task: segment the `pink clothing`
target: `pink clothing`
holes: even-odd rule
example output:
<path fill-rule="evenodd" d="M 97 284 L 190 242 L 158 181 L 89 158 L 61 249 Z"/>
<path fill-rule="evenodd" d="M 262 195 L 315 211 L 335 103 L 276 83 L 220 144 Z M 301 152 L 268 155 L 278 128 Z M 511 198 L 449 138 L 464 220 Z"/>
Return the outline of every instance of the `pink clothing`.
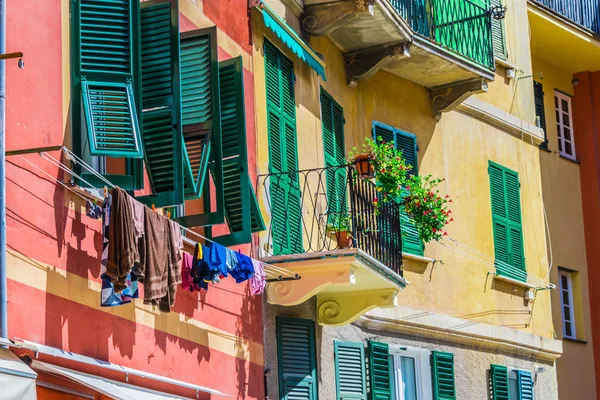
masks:
<path fill-rule="evenodd" d="M 188 252 L 183 252 L 181 272 L 182 280 L 182 286 L 184 290 L 193 292 L 196 288 L 193 282 L 193 279 L 191 274 L 192 268 L 193 258 Z"/>
<path fill-rule="evenodd" d="M 253 259 L 252 260 L 255 272 L 254 276 L 250 280 L 250 289 L 252 295 L 262 294 L 266 286 L 266 275 L 263 263 L 257 260 Z"/>

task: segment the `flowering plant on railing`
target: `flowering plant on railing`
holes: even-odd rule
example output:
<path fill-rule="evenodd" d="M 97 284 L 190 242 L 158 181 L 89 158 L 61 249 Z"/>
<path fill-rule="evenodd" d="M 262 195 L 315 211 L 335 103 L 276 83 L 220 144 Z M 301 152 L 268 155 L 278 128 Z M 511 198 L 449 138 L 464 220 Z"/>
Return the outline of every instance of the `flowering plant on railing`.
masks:
<path fill-rule="evenodd" d="M 407 213 L 412 219 L 420 239 L 427 243 L 433 240 L 438 241 L 448 234 L 445 230 L 446 225 L 453 221 L 448 205 L 452 201 L 447 194 L 444 198 L 439 194 L 438 185 L 445 180 L 433 178 L 429 175 L 422 177 L 414 175 L 409 177 L 406 189 L 409 194 L 404 199 L 404 206 Z"/>

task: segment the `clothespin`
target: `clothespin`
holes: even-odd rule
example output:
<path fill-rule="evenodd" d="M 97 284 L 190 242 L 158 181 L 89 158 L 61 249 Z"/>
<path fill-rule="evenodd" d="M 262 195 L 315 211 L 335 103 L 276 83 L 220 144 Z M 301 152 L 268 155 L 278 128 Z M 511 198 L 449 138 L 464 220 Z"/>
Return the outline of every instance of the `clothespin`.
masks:
<path fill-rule="evenodd" d="M 152 204 L 152 209 L 155 213 L 157 211 L 154 204 Z"/>
<path fill-rule="evenodd" d="M 103 190 L 104 194 L 105 199 L 108 195 L 108 190 L 107 186 L 104 186 Z"/>
<path fill-rule="evenodd" d="M 171 215 L 170 211 L 167 211 L 167 217 L 169 220 Z"/>

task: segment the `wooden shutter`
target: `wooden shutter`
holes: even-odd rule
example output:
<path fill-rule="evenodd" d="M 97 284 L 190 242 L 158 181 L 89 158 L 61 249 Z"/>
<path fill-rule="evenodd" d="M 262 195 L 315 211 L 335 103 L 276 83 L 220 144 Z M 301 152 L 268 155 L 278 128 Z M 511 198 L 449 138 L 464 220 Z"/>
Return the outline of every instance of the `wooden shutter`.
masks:
<path fill-rule="evenodd" d="M 494 163 L 490 162 L 488 170 L 490 177 L 491 199 L 496 267 L 498 274 L 523 281 L 527 281 L 527 275 L 525 263 L 520 201 L 520 186 L 518 174 Z"/>
<path fill-rule="evenodd" d="M 160 207 L 181 204 L 184 200 L 182 155 L 183 150 L 181 125 L 179 51 L 179 18 L 176 0 L 151 0 L 141 3 L 141 59 L 142 81 L 142 128 L 145 150 L 146 168 L 152 189 L 152 195 L 140 197 L 140 201 Z"/>
<path fill-rule="evenodd" d="M 545 108 L 544 101 L 544 95 L 543 86 L 540 82 L 534 81 L 534 96 L 536 117 L 540 117 L 540 128 L 542 128 L 544 132 L 544 142 L 539 146 L 547 149 L 548 143 L 546 128 Z"/>
<path fill-rule="evenodd" d="M 346 164 L 345 157 L 344 119 L 343 108 L 327 93 L 321 88 L 321 107 L 322 129 L 326 174 L 325 172 L 327 196 L 328 224 L 335 224 L 339 221 L 338 217 L 348 213 L 346 188 L 347 184 L 347 175 L 344 166 Z"/>
<path fill-rule="evenodd" d="M 126 158 L 126 175 L 105 175 L 107 179 L 127 189 L 136 189 L 143 186 L 143 177 L 142 166 L 143 150 L 139 122 L 139 105 L 136 87 L 137 79 L 139 4 L 132 0 L 73 0 L 71 14 L 72 56 L 72 131 L 82 133 L 73 135 L 73 149 L 76 154 L 87 161 L 93 156 Z M 98 187 L 105 185 L 95 176 L 82 172 L 86 180 Z"/>
<path fill-rule="evenodd" d="M 494 56 L 503 60 L 507 60 L 507 53 L 505 33 L 504 20 L 499 20 L 492 17 L 492 39 L 494 52 Z M 489 4 L 493 7 L 498 6 L 502 6 L 503 4 L 502 0 L 491 0 Z"/>
<path fill-rule="evenodd" d="M 367 400 L 367 391 L 366 387 L 364 347 L 362 343 L 358 343 L 334 341 L 334 349 L 337 393 L 337 400 L 344 400 L 348 399 L 359 400 Z"/>
<path fill-rule="evenodd" d="M 382 343 L 371 341 L 368 342 L 369 358 L 370 390 L 371 396 L 371 400 L 393 400 L 392 390 L 389 357 L 389 347 L 387 343 Z"/>
<path fill-rule="evenodd" d="M 431 362 L 434 400 L 455 400 L 456 396 L 454 370 L 454 355 L 451 353 L 433 351 L 431 355 Z"/>
<path fill-rule="evenodd" d="M 508 370 L 506 366 L 496 365 L 491 365 L 490 373 L 491 379 L 492 400 L 514 400 L 509 398 L 509 389 L 508 374 Z"/>
<path fill-rule="evenodd" d="M 280 396 L 281 400 L 315 400 L 317 396 L 316 347 L 315 342 L 315 329 L 313 320 L 287 319 L 277 317 L 277 347 Z"/>
<path fill-rule="evenodd" d="M 534 389 L 532 373 L 530 371 L 516 370 L 519 390 L 519 396 L 518 400 L 534 400 Z"/>
<path fill-rule="evenodd" d="M 295 104 L 293 63 L 266 39 L 264 44 L 267 100 L 267 124 L 269 139 L 269 171 L 272 175 L 269 179 L 271 207 L 273 250 L 276 255 L 297 253 L 302 252 L 301 207 L 301 196 L 298 172 Z"/>
<path fill-rule="evenodd" d="M 243 66 L 241 56 L 220 63 L 219 73 L 221 129 L 223 164 L 223 184 L 225 201 L 225 211 L 230 234 L 219 238 L 219 243 L 227 246 L 251 242 L 251 234 L 264 229 L 264 223 L 260 214 L 257 200 L 248 175 L 248 167 L 244 101 Z"/>

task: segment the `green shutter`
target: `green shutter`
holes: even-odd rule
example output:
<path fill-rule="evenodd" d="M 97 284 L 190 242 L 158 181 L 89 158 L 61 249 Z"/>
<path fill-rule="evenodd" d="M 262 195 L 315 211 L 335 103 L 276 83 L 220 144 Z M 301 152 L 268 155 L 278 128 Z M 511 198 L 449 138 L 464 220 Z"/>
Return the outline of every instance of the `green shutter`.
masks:
<path fill-rule="evenodd" d="M 519 396 L 518 400 L 534 400 L 534 387 L 532 374 L 530 371 L 518 370 L 517 373 L 517 378 L 519 390 Z"/>
<path fill-rule="evenodd" d="M 152 0 L 141 3 L 141 58 L 142 80 L 142 129 L 146 160 L 146 168 L 152 189 L 152 195 L 140 197 L 140 201 L 160 207 L 181 204 L 184 200 L 182 157 L 183 151 L 183 142 L 180 105 L 179 34 L 177 0 Z"/>
<path fill-rule="evenodd" d="M 546 128 L 545 106 L 544 101 L 544 95 L 543 86 L 540 82 L 534 81 L 534 96 L 536 117 L 540 117 L 540 127 L 544 132 L 544 142 L 539 146 L 547 149 L 548 143 Z"/>
<path fill-rule="evenodd" d="M 490 177 L 491 200 L 495 257 L 497 273 L 504 276 L 523 281 L 527 281 L 527 275 L 525 263 L 523 233 L 520 200 L 520 186 L 518 174 L 497 164 L 490 162 L 488 170 Z"/>
<path fill-rule="evenodd" d="M 433 392 L 434 400 L 455 400 L 456 398 L 454 366 L 454 355 L 451 353 L 433 351 L 431 355 L 432 378 L 433 384 Z"/>
<path fill-rule="evenodd" d="M 342 400 L 348 399 L 367 400 L 367 391 L 366 387 L 364 347 L 362 343 L 358 343 L 334 341 L 334 349 L 336 377 L 337 399 Z"/>
<path fill-rule="evenodd" d="M 93 157 L 113 157 L 126 158 L 126 175 L 104 175 L 112 182 L 127 189 L 137 189 L 143 187 L 143 175 L 142 166 L 143 150 L 139 122 L 139 106 L 137 92 L 137 72 L 139 4 L 131 0 L 73 0 L 71 12 L 72 104 L 71 112 L 72 116 L 73 152 L 89 163 Z M 104 182 L 94 175 L 80 171 L 85 180 L 98 187 L 105 186 Z"/>
<path fill-rule="evenodd" d="M 490 372 L 491 378 L 492 400 L 515 400 L 510 398 L 509 393 L 508 370 L 506 366 L 496 365 L 492 364 Z"/>
<path fill-rule="evenodd" d="M 317 400 L 317 382 L 316 359 L 315 331 L 314 322 L 309 320 L 293 319 L 282 318 L 278 317 L 276 321 L 278 370 L 280 393 L 280 400 Z"/>
<path fill-rule="evenodd" d="M 327 93 L 321 88 L 321 107 L 322 129 L 326 174 L 326 186 L 328 210 L 328 224 L 335 224 L 339 221 L 338 217 L 343 216 L 348 212 L 346 188 L 347 184 L 345 165 L 345 154 L 344 119 L 343 108 Z"/>
<path fill-rule="evenodd" d="M 371 396 L 371 400 L 392 400 L 393 398 L 391 387 L 392 387 L 391 382 L 392 377 L 390 373 L 389 356 L 389 347 L 387 343 L 382 343 L 371 341 L 368 342 L 369 358 L 370 390 Z"/>
<path fill-rule="evenodd" d="M 225 199 L 225 211 L 230 234 L 226 236 L 219 237 L 219 243 L 229 246 L 244 243 L 251 243 L 251 233 L 264 230 L 264 223 L 260 214 L 257 200 L 248 175 L 248 167 L 244 101 L 243 66 L 241 56 L 220 63 L 219 80 L 220 89 L 221 127 L 223 162 L 223 183 Z"/>
<path fill-rule="evenodd" d="M 492 18 L 492 39 L 494 52 L 494 56 L 503 60 L 507 60 L 507 53 L 504 22 L 504 19 L 500 20 Z M 491 7 L 502 6 L 503 4 L 502 0 L 491 0 Z"/>
<path fill-rule="evenodd" d="M 271 175 L 269 183 L 271 206 L 271 228 L 274 254 L 293 254 L 302 252 L 301 206 L 301 196 L 299 180 L 296 125 L 293 63 L 266 39 L 264 45 L 266 81 L 267 107 L 267 124 L 269 140 L 269 171 Z"/>

